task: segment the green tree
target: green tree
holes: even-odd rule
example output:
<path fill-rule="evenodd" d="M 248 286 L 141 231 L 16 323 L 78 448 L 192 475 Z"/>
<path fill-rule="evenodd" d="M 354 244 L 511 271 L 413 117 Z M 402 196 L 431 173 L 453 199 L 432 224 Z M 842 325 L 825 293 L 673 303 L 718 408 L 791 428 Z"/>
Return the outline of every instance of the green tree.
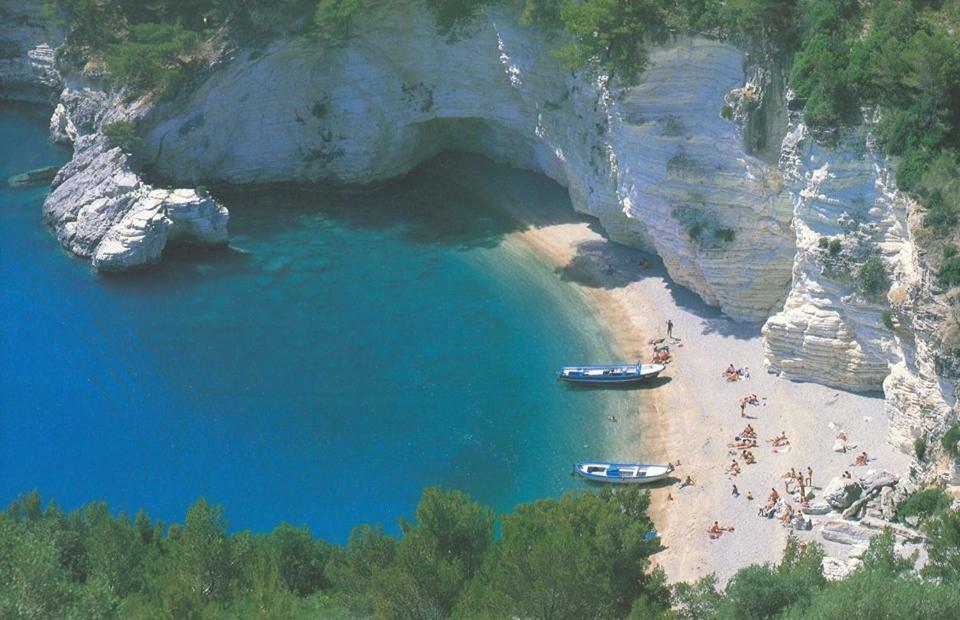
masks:
<path fill-rule="evenodd" d="M 342 43 L 351 37 L 354 31 L 355 19 L 367 8 L 364 0 L 320 0 L 315 12 L 313 20 L 313 33 L 319 40 L 329 43 Z"/>
<path fill-rule="evenodd" d="M 960 585 L 960 510 L 945 511 L 929 522 L 926 527 L 928 537 L 927 546 L 928 560 L 921 573 L 926 577 L 938 579 L 949 584 Z"/>
<path fill-rule="evenodd" d="M 556 54 L 566 66 L 573 69 L 594 66 L 606 71 L 608 80 L 618 78 L 626 85 L 636 83 L 649 61 L 646 43 L 652 41 L 663 41 L 667 34 L 665 27 L 665 3 L 661 0 L 634 0 L 627 2 L 620 0 L 585 0 L 581 3 L 568 2 L 562 6 L 561 15 L 565 29 L 574 41 L 557 50 Z"/>
<path fill-rule="evenodd" d="M 288 588 L 300 596 L 306 596 L 322 589 L 327 589 L 332 585 L 325 572 L 325 567 L 331 556 L 332 548 L 329 544 L 314 539 L 308 528 L 297 528 L 282 522 L 273 532 L 269 538 L 273 545 L 278 558 L 280 575 Z"/>
<path fill-rule="evenodd" d="M 372 586 L 374 576 L 393 562 L 396 554 L 396 540 L 383 534 L 381 526 L 362 525 L 351 531 L 346 549 L 338 548 L 333 550 L 325 571 L 332 583 L 335 591 L 342 597 L 354 616 L 370 616 L 373 612 Z"/>
<path fill-rule="evenodd" d="M 381 617 L 403 619 L 448 617 L 456 605 L 464 588 L 480 566 L 493 540 L 493 514 L 491 510 L 471 500 L 461 492 L 430 488 L 424 492 L 416 511 L 416 527 L 402 521 L 403 538 L 397 543 L 395 562 L 376 576 L 374 592 L 375 607 Z"/>
<path fill-rule="evenodd" d="M 646 608 L 668 609 L 670 596 L 660 570 L 650 571 L 649 557 L 660 548 L 658 539 L 647 539 L 646 534 L 654 528 L 645 513 L 649 501 L 648 495 L 634 488 L 619 492 L 605 489 L 598 493 L 568 494 L 557 500 L 543 500 L 519 507 L 502 521 L 502 536 L 489 556 L 470 595 L 470 608 L 494 613 L 498 617 L 532 617 L 548 620 L 560 618 L 622 617 L 627 615 L 638 598 L 646 598 Z"/>
<path fill-rule="evenodd" d="M 767 565 L 752 565 L 738 571 L 731 580 L 725 591 L 723 603 L 719 606 L 719 618 L 774 618 L 787 608 L 801 611 L 807 607 L 812 596 L 826 586 L 821 567 L 824 552 L 818 545 L 812 544 L 803 549 L 796 538 L 792 536 L 788 539 L 780 564 L 775 567 Z"/>

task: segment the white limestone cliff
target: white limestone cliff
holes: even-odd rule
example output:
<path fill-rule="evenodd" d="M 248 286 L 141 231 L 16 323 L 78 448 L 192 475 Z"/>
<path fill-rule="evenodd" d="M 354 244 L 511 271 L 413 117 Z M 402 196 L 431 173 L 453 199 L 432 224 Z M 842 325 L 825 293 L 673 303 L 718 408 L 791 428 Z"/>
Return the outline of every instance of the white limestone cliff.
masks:
<path fill-rule="evenodd" d="M 89 257 L 97 271 L 124 271 L 158 262 L 168 241 L 183 241 L 206 245 L 218 245 L 227 243 L 228 211 L 209 196 L 201 196 L 193 189 L 156 189 L 142 180 L 130 156 L 118 147 L 111 147 L 100 131 L 104 124 L 128 119 L 143 111 L 135 106 L 124 106 L 116 95 L 110 95 L 88 85 L 70 84 L 63 92 L 51 122 L 51 134 L 56 141 L 73 142 L 73 158 L 57 173 L 43 207 L 43 216 L 65 248 L 78 256 Z"/>
<path fill-rule="evenodd" d="M 782 310 L 772 315 L 762 329 L 769 368 L 789 379 L 816 382 L 856 391 L 883 391 L 891 428 L 890 441 L 906 452 L 913 453 L 915 439 L 939 436 L 952 416 L 954 400 L 952 385 L 937 376 L 936 357 L 941 339 L 938 334 L 949 311 L 931 292 L 933 286 L 913 243 L 910 229 L 920 223 L 910 214 L 916 206 L 895 187 L 893 166 L 871 139 L 871 118 L 858 128 L 847 129 L 827 139 L 816 140 L 795 117 L 781 150 L 780 168 L 793 196 L 796 243 L 792 285 Z M 873 255 L 881 260 L 890 279 L 890 290 L 877 300 L 861 292 L 857 276 L 865 260 Z"/>
<path fill-rule="evenodd" d="M 736 319 L 761 321 L 786 294 L 793 254 L 790 201 L 776 170 L 746 154 L 738 125 L 720 116 L 728 92 L 745 83 L 742 53 L 730 45 L 699 38 L 684 38 L 655 49 L 643 85 L 615 95 L 563 69 L 549 51 L 557 45 L 535 30 L 518 26 L 516 14 L 495 10 L 478 20 L 469 33 L 452 43 L 437 33 L 432 17 L 419 4 L 391 3 L 343 47 L 323 47 L 309 40 L 281 40 L 261 52 L 242 51 L 210 75 L 184 102 L 158 110 L 145 136 L 146 157 L 163 176 L 180 183 L 206 181 L 249 183 L 299 182 L 364 185 L 399 176 L 447 147 L 473 151 L 504 162 L 542 172 L 568 188 L 575 210 L 597 217 L 613 240 L 655 251 L 662 257 L 672 277 Z"/>

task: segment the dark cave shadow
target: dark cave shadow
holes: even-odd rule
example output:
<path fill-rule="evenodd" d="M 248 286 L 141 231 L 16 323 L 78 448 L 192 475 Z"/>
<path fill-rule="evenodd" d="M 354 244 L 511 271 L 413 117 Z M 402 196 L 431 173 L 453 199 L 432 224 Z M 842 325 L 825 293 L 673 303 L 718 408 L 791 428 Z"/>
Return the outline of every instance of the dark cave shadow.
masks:
<path fill-rule="evenodd" d="M 251 188 L 223 187 L 214 190 L 215 195 L 231 211 L 231 228 L 241 232 L 254 227 L 257 233 L 267 235 L 296 226 L 299 218 L 327 217 L 348 228 L 371 230 L 396 229 L 405 241 L 416 244 L 445 246 L 463 250 L 497 247 L 507 235 L 529 229 L 533 224 L 519 220 L 498 206 L 502 202 L 522 202 L 525 209 L 537 213 L 537 226 L 577 222 L 586 219 L 574 211 L 566 189 L 544 175 L 499 164 L 479 155 L 452 151 L 441 153 L 420 165 L 407 175 L 376 186 L 335 190 L 318 186 L 272 186 Z"/>

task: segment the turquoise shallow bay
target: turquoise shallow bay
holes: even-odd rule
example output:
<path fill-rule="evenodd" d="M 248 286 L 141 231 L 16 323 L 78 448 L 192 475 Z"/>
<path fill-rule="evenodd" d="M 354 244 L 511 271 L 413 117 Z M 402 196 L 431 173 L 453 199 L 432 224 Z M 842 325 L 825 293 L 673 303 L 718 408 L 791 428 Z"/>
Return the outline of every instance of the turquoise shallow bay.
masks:
<path fill-rule="evenodd" d="M 121 278 L 97 278 L 86 262 L 65 257 L 38 219 L 45 189 L 0 192 L 0 502 L 33 488 L 71 509 L 90 499 L 105 498 L 114 509 L 143 509 L 170 522 L 200 495 L 222 504 L 234 529 L 268 530 L 282 520 L 308 525 L 320 536 L 341 542 L 354 524 L 379 521 L 395 532 L 397 516 L 410 514 L 425 485 L 458 487 L 499 509 L 580 486 L 567 474 L 574 459 L 619 455 L 606 415 L 635 408 L 630 393 L 568 390 L 553 381 L 559 364 L 611 356 L 603 335 L 576 294 L 553 269 L 505 236 L 517 226 L 459 181 L 466 169 L 482 172 L 506 199 L 546 201 L 563 214 L 571 209 L 564 189 L 542 178 L 470 157 L 443 155 L 405 179 L 370 194 L 326 194 L 285 191 L 223 194 L 231 213 L 232 250 L 211 253 L 177 252 L 155 270 Z M 69 154 L 46 143 L 45 110 L 6 105 L 0 108 L 0 177 L 64 160 Z"/>

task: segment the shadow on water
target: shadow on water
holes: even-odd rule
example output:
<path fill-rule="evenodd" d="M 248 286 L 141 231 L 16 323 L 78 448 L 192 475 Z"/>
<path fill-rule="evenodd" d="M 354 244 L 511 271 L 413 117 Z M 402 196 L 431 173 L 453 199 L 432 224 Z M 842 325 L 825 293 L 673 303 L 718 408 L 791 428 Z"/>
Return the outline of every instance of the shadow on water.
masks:
<path fill-rule="evenodd" d="M 447 246 L 465 250 L 497 247 L 507 235 L 527 229 L 529 224 L 516 219 L 496 206 L 506 200 L 522 201 L 547 219 L 543 224 L 557 224 L 581 221 L 582 217 L 574 212 L 565 189 L 541 174 L 502 166 L 480 156 L 456 152 L 443 152 L 405 176 L 374 188 L 346 190 L 325 190 L 314 187 L 223 188 L 215 194 L 231 212 L 231 226 L 245 220 L 267 235 L 296 225 L 305 218 L 324 217 L 350 228 L 372 230 L 399 229 L 402 239 L 410 243 Z M 276 217 L 278 210 L 287 217 Z"/>

